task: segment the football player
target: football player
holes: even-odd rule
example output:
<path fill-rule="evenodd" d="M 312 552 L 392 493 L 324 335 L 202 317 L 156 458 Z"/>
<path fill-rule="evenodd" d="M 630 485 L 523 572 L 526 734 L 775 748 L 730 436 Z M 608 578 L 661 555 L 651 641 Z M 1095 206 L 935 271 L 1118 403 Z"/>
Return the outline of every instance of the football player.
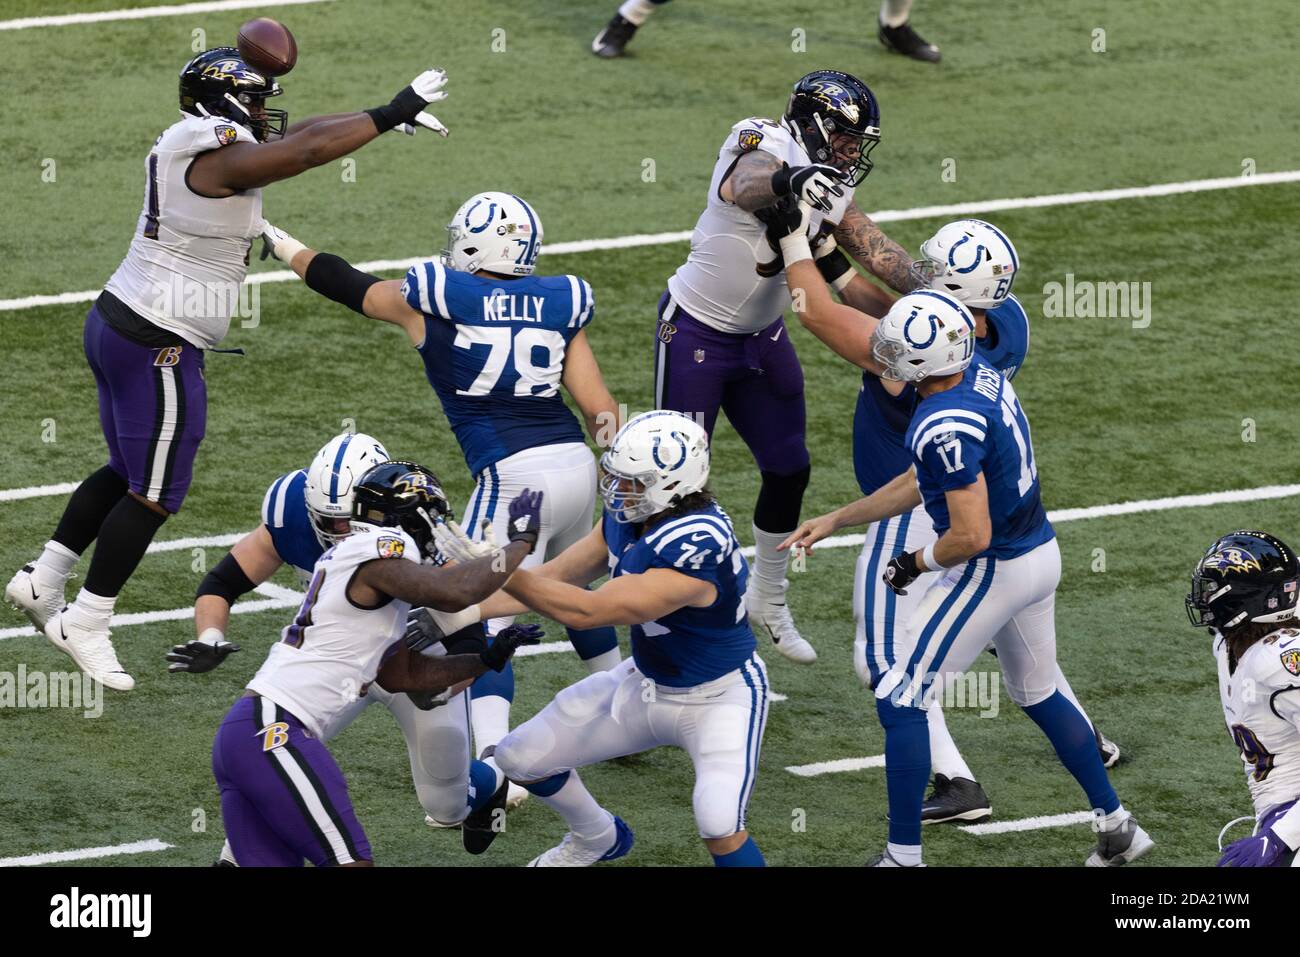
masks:
<path fill-rule="evenodd" d="M 747 620 L 744 597 L 749 572 L 730 520 L 708 489 L 709 452 L 707 432 L 691 418 L 668 410 L 634 416 L 618 433 L 601 461 L 602 522 L 590 534 L 535 571 L 518 571 L 504 588 L 507 596 L 494 596 L 484 604 L 485 613 L 520 613 L 528 607 L 574 628 L 631 625 L 632 657 L 613 670 L 594 674 L 560 692 L 540 713 L 508 734 L 495 749 L 499 767 L 566 819 L 569 831 L 558 845 L 533 859 L 531 866 L 586 866 L 625 855 L 634 843 L 631 829 L 597 803 L 579 778 L 576 768 L 670 744 L 688 752 L 695 767 L 694 810 L 698 830 L 717 866 L 763 866 L 764 858 L 745 828 L 746 809 L 754 785 L 769 699 L 767 675 Z M 608 573 L 610 580 L 593 592 L 582 587 Z"/>
<path fill-rule="evenodd" d="M 890 841 L 876 866 L 921 865 L 921 813 L 931 762 L 926 706 L 945 682 L 966 671 L 990 641 L 996 649 L 1009 695 L 1049 737 L 1062 763 L 1084 790 L 1096 815 L 1098 846 L 1086 862 L 1091 866 L 1116 866 L 1138 858 L 1155 844 L 1119 800 L 1106 775 L 1088 719 L 1057 687 L 1054 617 L 1055 590 L 1060 576 L 1060 551 L 1043 507 L 1028 423 L 1009 379 L 975 355 L 975 322 L 965 304 L 945 293 L 927 289 L 901 297 L 875 328 L 871 350 L 885 377 L 915 384 L 920 398 L 904 440 L 913 457 L 912 467 L 875 492 L 828 515 L 804 523 L 785 543 L 806 548 L 837 530 L 906 514 L 923 501 L 938 539 L 922 549 L 898 552 L 882 570 L 886 584 L 900 595 L 921 587 L 916 580 L 927 571 L 942 573 L 930 582 L 893 648 L 881 649 L 885 659 L 874 688 L 878 715 L 885 729 Z M 787 265 L 813 259 L 806 238 L 797 232 L 781 242 Z"/>
<path fill-rule="evenodd" d="M 624 0 L 613 17 L 592 42 L 592 50 L 597 56 L 608 59 L 623 56 L 626 47 L 638 29 L 653 12 L 671 0 Z"/>
<path fill-rule="evenodd" d="M 429 103 L 444 98 L 445 75 L 434 69 L 421 74 L 388 104 L 369 111 L 313 117 L 286 128 L 287 112 L 268 108 L 267 101 L 283 92 L 277 82 L 251 68 L 232 47 L 221 47 L 196 56 L 181 70 L 179 87 L 180 119 L 159 136 L 145 161 L 145 203 L 126 256 L 87 315 L 83 347 L 97 383 L 100 421 L 109 451 L 109 462 L 78 485 L 43 553 L 16 573 L 6 587 L 5 597 L 88 675 L 115 690 L 130 691 L 135 681 L 121 666 L 110 638 L 109 625 L 116 599 L 163 522 L 179 509 L 190 484 L 194 458 L 205 431 L 207 398 L 204 377 L 204 350 L 215 348 L 226 334 L 246 271 L 249 249 L 262 223 L 262 188 L 348 154 L 395 126 L 412 123 Z M 80 555 L 94 542 L 99 541 L 78 597 L 65 608 L 64 587 Z"/>
<path fill-rule="evenodd" d="M 519 645 L 537 640 L 527 629 L 508 629 L 477 654 L 420 655 L 402 639 L 412 604 L 455 614 L 498 589 L 537 543 L 543 494 L 526 490 L 510 502 L 510 543 L 477 559 L 453 566 L 435 567 L 424 560 L 435 557 L 434 532 L 446 514 L 446 501 L 434 473 L 414 463 L 388 462 L 370 468 L 356 481 L 348 530 L 317 561 L 301 607 L 223 722 L 213 743 L 213 771 L 221 792 L 222 818 L 235 861 L 241 866 L 299 866 L 304 858 L 316 865 L 369 866 L 372 858 L 366 836 L 352 808 L 345 779 L 324 743 L 356 700 L 376 686 L 389 694 L 434 695 L 467 683 L 487 670 L 502 670 Z M 504 805 L 504 786 L 494 797 L 497 807 Z M 460 748 L 452 737 L 446 749 Z"/>
<path fill-rule="evenodd" d="M 803 260 L 788 267 L 788 281 L 792 289 L 810 289 L 813 295 L 796 298 L 798 319 L 836 353 L 864 370 L 853 426 L 855 473 L 863 495 L 869 495 L 909 468 L 912 460 L 904 441 L 918 396 L 914 385 L 882 377 L 883 368 L 870 351 L 875 319 L 854 309 L 833 304 L 819 279 L 839 283 L 839 277 L 854 274 L 846 256 L 834 249 L 813 264 Z M 975 324 L 975 354 L 1011 380 L 1024 363 L 1030 332 L 1025 311 L 1011 291 L 1020 263 L 1015 247 L 1001 230 L 981 220 L 960 220 L 945 225 L 921 246 L 922 257 L 913 267 L 927 287 L 947 293 L 968 306 Z M 860 680 L 872 688 L 887 669 L 887 661 L 905 623 L 938 573 L 929 572 L 903 597 L 886 586 L 878 573 L 897 552 L 920 550 L 936 541 L 934 527 L 922 504 L 911 512 L 869 524 L 857 565 L 854 587 L 855 640 L 853 657 Z M 938 697 L 927 708 L 935 786 L 923 806 L 922 823 L 985 820 L 991 813 L 990 802 L 948 732 Z M 1094 728 L 1100 755 L 1108 768 L 1118 761 L 1120 748 Z M 1064 675 L 1057 669 L 1057 687 L 1083 713 Z M 783 214 L 771 217 L 769 235 L 779 235 L 790 226 Z M 800 214 L 790 209 L 791 222 Z"/>
<path fill-rule="evenodd" d="M 924 62 L 939 62 L 941 58 L 939 47 L 924 40 L 910 25 L 910 14 L 913 0 L 883 0 L 878 19 L 878 39 L 887 49 Z"/>
<path fill-rule="evenodd" d="M 291 266 L 313 290 L 367 316 L 400 326 L 424 362 L 426 372 L 477 483 L 466 513 L 471 534 L 481 538 L 485 524 L 503 539 L 506 519 L 504 503 L 526 486 L 544 490 L 547 500 L 534 565 L 584 537 L 592 526 L 596 494 L 596 466 L 579 424 L 560 394 L 561 386 L 571 395 L 597 444 L 618 414 L 585 333 L 595 314 L 591 286 L 580 277 L 533 275 L 543 239 L 542 221 L 528 203 L 510 193 L 484 192 L 469 198 L 456 212 L 448 226 L 448 247 L 439 259 L 419 263 L 401 280 L 385 280 L 357 271 L 337 255 L 315 252 L 271 225 L 266 232 L 276 256 Z M 506 734 L 514 691 L 513 668 L 474 684 L 472 717 L 477 751 L 485 752 Z M 614 628 L 568 629 L 569 639 L 590 671 L 612 668 L 621 660 Z M 489 623 L 490 635 L 510 622 L 505 617 Z M 527 796 L 517 789 L 512 804 Z"/>
<path fill-rule="evenodd" d="M 655 406 L 697 416 L 711 435 L 720 408 L 753 453 L 762 477 L 751 525 L 757 549 L 747 607 L 754 627 L 786 657 L 804 663 L 815 661 L 816 651 L 798 632 L 786 602 L 787 556 L 776 547 L 796 527 L 810 473 L 802 370 L 781 316 L 792 305 L 778 249 L 768 242 L 760 216 L 787 196 L 813 205 L 811 232 L 829 250 L 828 237 L 893 288 L 904 293 L 917 285 L 908 254 L 885 236 L 853 202 L 854 191 L 873 167 L 869 155 L 881 136 L 875 95 L 858 78 L 837 71 L 819 70 L 798 80 L 780 121 L 752 118 L 736 123 L 718 155 L 705 208 L 696 225 L 688 258 L 670 279 L 659 304 L 655 364 Z M 865 278 L 850 269 L 845 301 L 880 315 L 890 300 Z"/>
<path fill-rule="evenodd" d="M 196 639 L 173 648 L 168 657 L 171 672 L 203 673 L 213 669 L 239 647 L 225 639 L 232 603 L 267 580 L 283 563 L 293 567 L 304 590 L 321 555 L 350 534 L 354 491 L 363 473 L 390 458 L 384 447 L 369 435 L 344 433 L 331 439 L 316 455 L 309 467 L 279 477 L 269 486 L 262 504 L 262 524 L 239 541 L 200 583 L 195 604 Z M 481 806 L 471 821 L 465 797 L 467 781 L 472 795 L 495 795 L 504 783 L 491 767 L 470 759 L 469 696 L 455 686 L 435 700 L 395 694 L 373 686 L 345 709 L 325 732 L 325 741 L 337 736 L 370 704 L 380 702 L 391 712 L 405 738 L 416 793 L 431 825 L 445 827 L 463 826 L 463 841 L 471 853 L 481 853 L 491 841 L 491 804 Z M 423 654 L 464 653 L 484 647 L 482 627 L 475 613 L 452 615 L 424 608 L 408 624 L 408 639 L 421 640 L 427 627 L 437 632 L 430 641 L 421 641 Z M 227 843 L 221 859 L 234 862 Z"/>
<path fill-rule="evenodd" d="M 1217 665 L 1221 702 L 1228 731 L 1240 752 L 1255 812 L 1253 835 L 1234 842 L 1225 849 L 1219 866 L 1250 867 L 1293 866 L 1300 843 L 1300 623 L 1296 619 L 1300 564 L 1293 549 L 1267 532 L 1243 530 L 1227 534 L 1213 543 L 1194 569 L 1186 605 L 1192 625 L 1209 629 Z"/>

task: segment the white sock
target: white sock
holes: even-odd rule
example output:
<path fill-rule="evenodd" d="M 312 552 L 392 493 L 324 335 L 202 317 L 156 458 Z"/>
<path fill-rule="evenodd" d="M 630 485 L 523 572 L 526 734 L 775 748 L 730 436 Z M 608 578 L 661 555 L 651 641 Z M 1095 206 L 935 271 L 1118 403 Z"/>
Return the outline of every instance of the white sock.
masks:
<path fill-rule="evenodd" d="M 1129 820 L 1131 813 L 1124 808 L 1122 803 L 1117 809 L 1109 814 L 1100 816 L 1097 820 L 1097 829 L 1102 832 L 1108 832 L 1116 830 Z"/>
<path fill-rule="evenodd" d="M 481 755 L 484 749 L 498 743 L 509 731 L 510 702 L 496 694 L 472 699 L 471 712 L 471 724 L 474 736 L 475 752 Z M 489 758 L 488 763 L 495 765 Z"/>
<path fill-rule="evenodd" d="M 901 845 L 889 841 L 887 848 L 890 855 L 902 866 L 919 866 L 922 862 L 922 845 Z"/>
<path fill-rule="evenodd" d="M 573 833 L 582 840 L 589 841 L 599 839 L 613 827 L 613 816 L 598 804 L 582 782 L 576 770 L 571 770 L 564 786 L 550 796 L 533 795 L 562 816 Z"/>
<path fill-rule="evenodd" d="M 639 26 L 656 10 L 657 5 L 647 0 L 626 0 L 618 9 L 618 14 L 635 25 Z"/>
<path fill-rule="evenodd" d="M 223 844 L 221 852 L 219 856 L 219 860 L 225 862 L 238 866 L 228 839 Z"/>
<path fill-rule="evenodd" d="M 35 563 L 36 567 L 42 571 L 59 578 L 65 580 L 69 577 L 80 556 L 60 543 L 50 539 L 46 544 L 40 556 Z"/>
<path fill-rule="evenodd" d="M 611 670 L 622 662 L 620 649 L 616 647 L 606 652 L 584 660 L 584 664 L 590 673 Z"/>
<path fill-rule="evenodd" d="M 974 781 L 974 775 L 964 760 L 947 729 L 942 707 L 937 696 L 927 709 L 927 717 L 930 745 L 932 774 L 942 774 L 951 779 L 959 777 Z"/>
<path fill-rule="evenodd" d="M 1056 682 L 1057 688 L 1075 707 L 1084 717 L 1088 722 L 1091 728 L 1092 723 L 1086 712 L 1082 707 L 1058 664 L 1056 670 Z"/>
<path fill-rule="evenodd" d="M 98 624 L 106 627 L 112 615 L 116 601 L 116 597 L 106 597 L 93 594 L 83 587 L 79 592 L 71 608 L 76 610 L 87 624 Z"/>
<path fill-rule="evenodd" d="M 898 27 L 907 22 L 910 14 L 912 0 L 883 0 L 880 15 L 880 21 L 885 25 L 891 27 Z"/>
<path fill-rule="evenodd" d="M 791 532 L 775 533 L 764 531 L 753 525 L 752 529 L 756 545 L 756 552 L 751 569 L 752 575 L 750 586 L 759 596 L 780 602 L 784 600 L 786 585 L 785 580 L 789 556 L 788 552 L 777 551 L 777 547 Z"/>

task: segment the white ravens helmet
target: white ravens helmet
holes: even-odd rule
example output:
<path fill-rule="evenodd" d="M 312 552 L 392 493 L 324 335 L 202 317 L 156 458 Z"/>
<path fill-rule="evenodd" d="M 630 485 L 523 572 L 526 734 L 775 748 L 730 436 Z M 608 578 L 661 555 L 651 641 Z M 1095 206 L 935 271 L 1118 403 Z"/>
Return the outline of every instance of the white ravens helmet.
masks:
<path fill-rule="evenodd" d="M 657 410 L 637 415 L 622 427 L 601 459 L 600 493 L 608 512 L 619 523 L 631 523 L 641 521 L 678 503 L 683 497 L 704 488 L 708 480 L 710 463 L 708 434 L 694 419 L 679 412 Z"/>
<path fill-rule="evenodd" d="M 441 257 L 444 267 L 464 272 L 484 270 L 509 276 L 527 276 L 533 273 L 543 238 L 542 224 L 532 207 L 517 196 L 501 192 L 484 192 L 475 195 L 461 205 L 447 226 L 448 244 Z"/>
<path fill-rule="evenodd" d="M 880 321 L 871 338 L 872 354 L 883 367 L 883 378 L 913 383 L 933 376 L 942 376 L 964 371 L 973 357 L 975 341 L 974 320 L 966 305 L 949 295 L 931 290 L 922 290 L 900 297 Z"/>
<path fill-rule="evenodd" d="M 307 471 L 305 500 L 314 531 L 322 546 L 328 548 L 350 534 L 355 486 L 362 476 L 374 466 L 389 461 L 390 457 L 383 445 L 373 437 L 362 433 L 343 433 L 336 436 L 318 451 Z"/>
<path fill-rule="evenodd" d="M 971 308 L 990 309 L 999 305 L 1009 296 L 1018 267 L 1018 258 L 1015 248 L 1003 232 L 986 222 L 973 219 L 954 221 L 942 227 L 921 246 L 922 259 L 913 263 L 913 270 L 924 284 L 932 289 L 950 294 Z"/>

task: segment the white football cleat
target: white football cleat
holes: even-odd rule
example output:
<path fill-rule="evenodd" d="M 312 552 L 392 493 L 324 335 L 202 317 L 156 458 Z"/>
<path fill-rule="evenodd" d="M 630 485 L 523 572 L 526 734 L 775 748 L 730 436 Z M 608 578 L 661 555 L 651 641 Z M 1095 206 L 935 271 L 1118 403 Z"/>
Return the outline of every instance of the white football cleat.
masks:
<path fill-rule="evenodd" d="M 51 643 L 73 659 L 83 672 L 106 687 L 121 691 L 130 691 L 135 687 L 135 681 L 123 668 L 118 660 L 107 628 L 95 628 L 87 627 L 78 622 L 71 606 L 55 614 L 46 624 L 43 632 Z"/>
<path fill-rule="evenodd" d="M 780 596 L 775 601 L 751 588 L 746 595 L 747 610 L 751 625 L 756 634 L 764 634 L 772 640 L 778 652 L 796 663 L 808 664 L 817 661 L 817 653 L 808 641 L 801 636 L 794 623 L 788 606 L 785 601 L 785 593 L 789 583 L 787 579 L 782 584 Z"/>
<path fill-rule="evenodd" d="M 437 821 L 433 818 L 426 814 L 424 821 L 427 826 L 439 829 L 459 829 L 462 822 L 450 823 L 442 823 Z"/>
<path fill-rule="evenodd" d="M 1124 865 L 1140 858 L 1156 846 L 1154 841 L 1139 825 L 1131 815 L 1115 829 L 1099 833 L 1097 849 L 1086 859 L 1085 865 L 1089 867 L 1111 867 Z"/>
<path fill-rule="evenodd" d="M 5 591 L 5 599 L 18 610 L 25 614 L 38 631 L 43 630 L 47 622 L 66 605 L 65 586 L 67 579 L 53 574 L 33 562 L 22 567 L 10 580 Z"/>
<path fill-rule="evenodd" d="M 533 859 L 527 866 L 532 867 L 587 867 L 599 862 L 613 860 L 626 855 L 632 848 L 634 841 L 634 833 L 618 816 L 612 816 L 612 821 L 609 836 L 593 841 L 584 841 L 571 832 L 566 833 L 559 844 Z"/>

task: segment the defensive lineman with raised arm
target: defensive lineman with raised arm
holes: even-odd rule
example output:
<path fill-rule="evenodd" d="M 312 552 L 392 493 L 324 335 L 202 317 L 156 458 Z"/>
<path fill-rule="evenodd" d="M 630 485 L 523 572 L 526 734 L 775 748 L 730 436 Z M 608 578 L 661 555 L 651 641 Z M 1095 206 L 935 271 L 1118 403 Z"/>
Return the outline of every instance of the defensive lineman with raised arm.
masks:
<path fill-rule="evenodd" d="M 625 855 L 634 837 L 625 823 L 598 804 L 578 776 L 577 768 L 669 744 L 687 751 L 696 769 L 693 803 L 697 829 L 717 866 L 762 866 L 764 858 L 746 829 L 745 817 L 757 770 L 769 699 L 767 672 L 748 624 L 744 600 L 749 572 L 729 519 L 708 490 L 709 456 L 707 433 L 689 417 L 663 410 L 639 414 L 621 429 L 601 461 L 602 522 L 589 535 L 535 571 L 519 571 L 485 608 L 513 614 L 529 608 L 573 627 L 631 625 L 632 658 L 611 671 L 596 673 L 560 692 L 539 714 L 514 730 L 497 745 L 498 766 L 563 817 L 570 829 L 560 843 L 534 860 L 532 866 L 585 866 Z M 610 580 L 594 591 L 583 587 L 607 573 Z"/>
<path fill-rule="evenodd" d="M 453 567 L 432 565 L 435 532 L 447 505 L 434 474 L 414 463 L 388 462 L 370 468 L 356 484 L 349 530 L 318 559 L 301 607 L 225 719 L 214 740 L 212 766 L 221 794 L 223 823 L 236 861 L 240 866 L 298 866 L 304 858 L 317 865 L 369 866 L 370 846 L 353 810 L 343 775 L 323 743 L 358 696 L 366 694 L 372 683 L 389 693 L 437 694 L 490 670 L 502 669 L 520 644 L 535 640 L 524 630 L 500 634 L 494 645 L 475 654 L 421 655 L 411 650 L 402 638 L 410 606 L 421 605 L 452 613 L 479 602 L 501 586 L 536 543 L 543 495 L 526 491 L 510 503 L 511 539 L 505 548 Z"/>
<path fill-rule="evenodd" d="M 1060 577 L 1060 552 L 1042 504 L 1028 423 L 1009 380 L 975 356 L 974 321 L 965 305 L 945 293 L 927 290 L 902 297 L 875 328 L 872 351 L 887 377 L 915 383 L 920 399 L 906 435 L 914 466 L 870 495 L 823 518 L 806 522 L 784 544 L 808 548 L 840 527 L 874 522 L 910 511 L 923 500 L 938 539 L 923 549 L 895 554 L 882 573 L 889 587 L 904 595 L 926 571 L 943 573 L 927 587 L 875 685 L 876 708 L 886 735 L 886 773 L 889 802 L 889 842 L 877 866 L 921 865 L 921 811 L 931 761 L 926 706 L 945 682 L 966 671 L 991 640 L 996 649 L 1008 693 L 1049 737 L 1061 762 L 1082 787 L 1095 813 L 1099 845 L 1086 862 L 1092 867 L 1124 864 L 1146 853 L 1154 843 L 1122 805 L 1109 782 L 1087 719 L 1056 686 L 1054 594 Z M 811 258 L 807 243 L 787 243 L 787 262 Z"/>
<path fill-rule="evenodd" d="M 853 422 L 853 457 L 856 476 L 863 495 L 870 495 L 910 468 L 912 459 L 904 440 L 918 397 L 915 385 L 886 377 L 870 346 L 877 320 L 846 305 L 836 305 L 818 277 L 827 273 L 823 262 L 791 261 L 787 268 L 790 287 L 803 290 L 796 313 L 801 323 L 835 352 L 864 370 Z M 1017 251 L 1003 231 L 981 220 L 960 220 L 945 225 L 921 245 L 921 258 L 912 268 L 928 287 L 946 293 L 969 307 L 974 323 L 975 354 L 1011 380 L 1023 365 L 1028 350 L 1029 326 L 1025 311 L 1011 290 L 1021 264 Z M 886 586 L 879 573 L 896 553 L 917 551 L 937 541 L 933 524 L 921 503 L 912 511 L 868 524 L 854 579 L 854 663 L 861 682 L 872 688 L 880 679 L 904 626 L 939 572 L 928 572 L 903 596 Z M 984 820 L 992 814 L 991 803 L 949 734 L 938 695 L 927 707 L 934 786 L 923 807 L 922 823 Z M 1118 760 L 1119 748 L 1093 728 L 1103 761 L 1108 767 Z M 794 209 L 769 223 L 769 234 L 780 234 L 800 213 Z M 1084 710 L 1058 667 L 1057 687 L 1080 711 Z"/>
<path fill-rule="evenodd" d="M 596 467 L 581 426 L 560 395 L 561 386 L 572 396 L 596 442 L 617 422 L 617 412 L 585 333 L 595 309 L 591 285 L 577 276 L 545 276 L 534 274 L 543 239 L 542 221 L 530 204 L 512 194 L 485 191 L 464 202 L 448 224 L 448 245 L 441 258 L 414 265 L 403 280 L 382 280 L 358 271 L 334 254 L 314 252 L 271 225 L 266 231 L 274 252 L 318 292 L 369 317 L 399 325 L 422 358 L 429 379 L 477 484 L 465 515 L 471 537 L 482 538 L 484 525 L 504 539 L 506 514 L 502 504 L 526 486 L 546 492 L 539 547 L 525 565 L 537 564 L 584 537 L 591 528 L 596 496 Z M 514 689 L 513 668 L 484 677 L 472 688 L 475 747 L 483 755 L 507 732 Z M 591 672 L 611 668 L 621 660 L 614 628 L 567 629 L 576 651 Z M 490 635 L 509 624 L 508 616 L 489 622 Z M 526 797 L 526 791 L 514 790 L 512 804 Z"/>
<path fill-rule="evenodd" d="M 868 155 L 880 139 L 879 112 L 873 92 L 855 76 L 821 69 L 798 80 L 780 120 L 748 118 L 734 125 L 718 153 L 706 205 L 693 231 L 689 257 L 670 279 L 659 303 L 655 350 L 655 405 L 696 417 L 711 435 L 720 409 L 753 453 L 762 478 L 751 523 L 756 547 L 748 610 L 756 631 L 769 639 L 784 656 L 801 663 L 814 662 L 817 653 L 799 633 L 787 604 L 787 556 L 776 547 L 797 526 L 811 467 L 807 444 L 803 373 L 781 316 L 792 305 L 779 250 L 766 238 L 762 217 L 781 199 L 805 200 L 813 206 L 809 228 L 823 253 L 838 245 L 899 292 L 912 289 L 911 257 L 881 233 L 854 203 L 854 191 L 873 167 Z M 890 300 L 845 264 L 843 280 L 852 303 L 882 315 Z"/>
<path fill-rule="evenodd" d="M 1296 621 L 1297 597 L 1300 592 L 1300 562 L 1291 548 L 1275 536 L 1263 531 L 1239 530 L 1215 540 L 1195 567 L 1186 604 L 1191 624 L 1209 629 L 1217 665 L 1221 705 L 1228 732 L 1239 750 L 1254 809 L 1252 833 L 1226 847 L 1218 865 L 1238 867 L 1294 867 L 1300 847 L 1300 621 Z"/>
<path fill-rule="evenodd" d="M 128 253 L 85 318 L 84 351 L 97 383 L 101 429 L 108 444 L 108 463 L 81 482 L 68 501 L 61 520 L 40 556 L 19 570 L 6 586 L 5 597 L 89 676 L 116 690 L 129 691 L 135 683 L 119 662 L 108 631 L 115 601 L 165 519 L 179 509 L 191 482 L 193 461 L 205 433 L 207 404 L 203 354 L 224 339 L 245 277 L 250 246 L 262 229 L 262 188 L 350 153 L 395 126 L 411 123 L 429 103 L 442 99 L 446 76 L 438 70 L 425 71 L 386 105 L 367 111 L 309 118 L 286 128 L 287 112 L 266 108 L 266 100 L 283 92 L 277 82 L 250 67 L 233 47 L 220 47 L 195 56 L 181 71 L 179 86 L 180 119 L 160 135 L 145 160 L 145 201 Z M 85 583 L 74 602 L 65 608 L 65 586 L 80 555 L 97 540 Z"/>

